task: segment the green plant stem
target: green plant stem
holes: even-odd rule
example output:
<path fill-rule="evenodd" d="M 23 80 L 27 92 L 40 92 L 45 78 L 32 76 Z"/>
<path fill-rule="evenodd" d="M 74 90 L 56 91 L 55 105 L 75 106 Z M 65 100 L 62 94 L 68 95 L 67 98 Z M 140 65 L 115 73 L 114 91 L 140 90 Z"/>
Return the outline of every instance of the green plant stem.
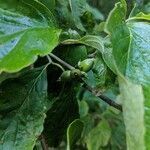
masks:
<path fill-rule="evenodd" d="M 55 55 L 51 53 L 49 54 L 50 56 L 51 57 L 57 61 L 64 66 L 70 70 L 76 69 L 75 68 L 61 59 Z"/>

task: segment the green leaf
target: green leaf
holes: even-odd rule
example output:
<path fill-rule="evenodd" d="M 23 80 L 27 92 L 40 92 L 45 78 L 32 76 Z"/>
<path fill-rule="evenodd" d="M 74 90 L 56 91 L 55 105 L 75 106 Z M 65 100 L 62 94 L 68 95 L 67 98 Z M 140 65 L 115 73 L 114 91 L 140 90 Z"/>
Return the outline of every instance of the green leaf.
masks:
<path fill-rule="evenodd" d="M 110 37 L 112 44 L 112 53 L 110 48 L 105 50 L 108 51 L 108 49 L 110 53 L 110 57 L 106 56 L 106 51 L 104 57 L 109 66 L 114 70 L 116 69 L 118 71 L 122 73 L 126 76 L 140 84 L 150 84 L 150 75 L 149 60 L 150 50 L 149 52 L 150 46 L 147 44 L 150 40 L 150 24 L 146 22 L 142 22 L 139 20 L 138 22 L 134 21 L 130 21 L 125 24 L 125 14 L 126 12 L 124 11 L 124 16 L 123 13 L 119 13 L 120 9 L 124 6 L 124 10 L 125 10 L 126 6 L 125 6 L 124 2 L 122 3 L 118 3 L 112 12 L 111 12 L 109 17 L 108 17 L 106 29 L 110 33 Z M 109 58 L 111 57 L 113 61 L 114 59 L 114 66 L 110 65 Z"/>
<path fill-rule="evenodd" d="M 120 0 L 122 1 L 118 3 L 115 6 L 115 7 L 110 13 L 106 23 L 106 29 L 105 29 L 107 33 L 111 36 L 111 40 L 113 49 L 112 53 L 115 60 L 116 68 L 118 71 L 124 74 L 126 69 L 127 59 L 128 55 L 128 51 L 130 40 L 130 33 L 128 27 L 127 27 L 125 22 L 126 12 L 126 4 L 124 0 Z"/>
<path fill-rule="evenodd" d="M 92 68 L 87 74 L 88 75 L 87 78 L 84 79 L 85 82 L 91 87 L 96 89 L 100 88 L 102 88 L 100 89 L 105 88 L 104 86 L 109 83 L 105 83 L 108 81 L 106 81 L 109 77 L 110 76 L 108 71 L 109 71 L 106 64 L 105 63 L 102 58 L 98 53 L 96 57 L 95 55 L 94 62 L 94 64 Z M 111 72 L 111 76 L 113 75 Z"/>
<path fill-rule="evenodd" d="M 139 13 L 135 16 L 128 19 L 127 21 L 131 21 L 142 20 L 150 21 L 150 14 L 145 14 L 141 12 Z"/>
<path fill-rule="evenodd" d="M 67 39 L 76 39 L 80 38 L 80 36 L 78 32 L 75 30 L 69 29 L 66 31 L 62 32 L 60 37 L 60 41 L 63 41 Z"/>
<path fill-rule="evenodd" d="M 74 20 L 74 22 L 78 29 L 81 29 L 82 31 L 86 31 L 85 30 L 81 22 L 80 17 L 80 16 L 82 12 L 81 12 L 83 8 L 83 5 L 87 3 L 86 2 L 85 0 L 68 0 L 70 9 L 70 11 Z"/>
<path fill-rule="evenodd" d="M 69 39 L 62 42 L 62 44 L 68 45 L 69 44 L 83 44 L 83 45 L 91 47 L 101 52 L 102 54 L 104 50 L 104 47 L 102 39 L 98 36 L 91 35 L 87 35 L 77 40 L 75 39 Z"/>
<path fill-rule="evenodd" d="M 128 50 L 128 60 L 126 68 L 126 76 L 135 81 L 138 83 L 146 85 L 150 85 L 150 56 L 150 45 L 148 44 L 150 40 L 150 24 L 149 24 L 145 22 L 132 22 L 127 24 L 130 31 L 131 40 L 130 41 L 130 46 Z"/>
<path fill-rule="evenodd" d="M 124 120 L 126 128 L 126 132 L 127 144 L 128 149 L 131 150 L 135 149 L 138 150 L 143 150 L 145 149 L 144 136 L 145 132 L 144 117 L 144 99 L 142 87 L 141 85 L 137 85 L 127 80 L 120 78 L 119 80 L 121 96 L 123 107 L 123 112 Z"/>
<path fill-rule="evenodd" d="M 149 14 L 150 12 L 150 2 L 147 0 L 147 2 L 144 6 L 142 11 L 147 14 Z"/>
<path fill-rule="evenodd" d="M 103 147 L 107 145 L 111 136 L 111 130 L 107 121 L 103 119 L 104 120 L 101 120 L 99 124 L 94 128 L 91 130 L 92 131 L 88 134 L 86 142 L 88 150 L 98 150 Z"/>
<path fill-rule="evenodd" d="M 47 7 L 50 11 L 54 12 L 55 7 L 56 3 L 55 0 L 37 0 L 39 1 Z"/>
<path fill-rule="evenodd" d="M 56 55 L 63 60 L 68 63 L 72 65 L 73 66 L 77 65 L 79 61 L 81 61 L 87 58 L 87 50 L 85 46 L 81 45 L 80 46 L 74 45 L 75 46 L 71 45 L 66 45 L 59 47 L 57 49 L 56 48 L 54 52 L 55 54 Z"/>
<path fill-rule="evenodd" d="M 81 140 L 84 141 L 85 144 L 86 138 L 89 133 L 94 127 L 94 119 L 92 115 L 91 114 L 87 114 L 86 116 L 81 118 L 81 120 L 84 124 L 84 128 L 83 128 Z"/>
<path fill-rule="evenodd" d="M 81 10 L 82 10 L 85 3 L 83 2 L 86 0 L 80 0 L 82 1 L 76 0 L 57 0 L 56 3 L 56 10 L 57 18 L 60 23 L 60 27 L 61 26 L 65 28 L 75 28 L 75 27 L 82 31 L 86 31 L 85 30 L 81 22 L 80 17 Z"/>
<path fill-rule="evenodd" d="M 94 17 L 94 19 L 99 20 L 104 20 L 104 16 L 98 9 L 91 7 L 88 3 L 85 8 L 86 12 L 90 12 Z"/>
<path fill-rule="evenodd" d="M 38 137 L 41 133 L 43 129 L 43 125 L 45 117 L 46 117 L 45 112 L 46 114 L 48 104 L 47 99 L 47 80 L 46 75 L 45 68 L 41 67 L 43 68 L 35 69 L 26 72 L 20 76 L 21 77 L 6 80 L 2 83 L 0 87 L 1 91 L 3 91 L 0 96 L 0 112 L 1 116 L 0 121 L 0 150 L 33 150 L 33 148 Z"/>
<path fill-rule="evenodd" d="M 107 76 L 107 67 L 104 62 L 102 58 L 100 56 L 96 56 L 95 59 L 94 65 L 92 69 L 94 77 L 94 79 L 96 82 L 95 88 L 96 87 L 101 87 L 105 84 Z"/>
<path fill-rule="evenodd" d="M 119 112 L 115 111 L 111 110 L 113 109 L 107 109 L 107 110 L 103 112 L 102 117 L 103 115 L 103 118 L 107 119 L 110 124 L 111 128 L 111 137 L 109 141 L 109 143 L 107 147 L 111 147 L 112 150 L 118 150 L 122 149 L 124 150 L 128 149 L 126 147 L 126 141 L 125 128 L 123 120 L 123 114 L 118 111 Z"/>
<path fill-rule="evenodd" d="M 150 38 L 150 24 L 145 21 L 149 19 L 148 15 L 142 15 L 137 19 L 128 19 L 125 23 L 126 10 L 126 6 L 125 1 L 121 1 L 121 2 L 117 4 L 109 16 L 106 25 L 106 31 L 110 34 L 110 38 L 112 46 L 105 49 L 110 51 L 110 57 L 104 56 L 105 60 L 111 69 L 113 69 L 116 74 L 121 78 L 119 82 L 121 95 L 122 95 L 123 110 L 125 125 L 126 125 L 127 145 L 128 149 L 137 149 L 141 150 L 149 147 L 150 138 L 146 138 L 150 136 L 149 129 L 149 122 L 147 118 L 149 118 L 149 108 L 150 108 L 148 100 L 150 98 L 147 98 L 150 93 L 149 89 L 150 85 L 150 73 L 149 62 L 150 48 L 149 44 Z M 113 64 L 111 66 L 109 58 L 113 58 L 112 59 Z M 121 7 L 123 10 L 125 11 L 121 11 Z"/>
<path fill-rule="evenodd" d="M 81 19 L 85 13 L 90 13 L 92 16 L 94 21 L 95 20 L 103 20 L 104 18 L 104 16 L 96 9 L 92 7 L 88 4 L 86 0 L 57 0 L 56 3 L 56 11 L 58 22 L 60 22 L 60 26 L 64 28 L 70 28 L 74 29 L 76 28 L 82 31 L 86 31 L 84 24 L 85 22 Z"/>
<path fill-rule="evenodd" d="M 46 135 L 47 139 L 49 145 L 54 147 L 58 146 L 62 139 L 65 135 L 67 130 L 68 125 L 74 120 L 78 118 L 79 116 L 78 111 L 79 113 L 78 105 L 76 97 L 76 88 L 74 84 L 69 82 L 68 83 L 64 85 L 62 89 L 58 95 L 55 99 L 52 106 L 47 113 L 47 117 L 45 121 L 45 127 L 44 134 Z"/>
<path fill-rule="evenodd" d="M 84 117 L 88 114 L 89 108 L 89 107 L 86 101 L 83 100 L 78 102 L 79 104 L 79 113 L 81 118 Z"/>
<path fill-rule="evenodd" d="M 145 134 L 145 139 L 146 149 L 149 149 L 150 147 L 150 131 L 149 133 L 150 128 L 149 125 L 150 123 L 148 118 L 150 117 L 150 106 L 149 102 L 150 88 L 150 61 L 149 57 L 150 53 L 150 45 L 148 44 L 150 40 L 150 24 L 147 22 L 143 22 L 143 18 L 145 20 L 149 20 L 149 16 L 147 15 L 139 14 L 140 16 L 137 23 L 134 19 L 134 21 L 129 21 L 128 24 L 127 24 L 130 31 L 131 36 L 130 47 L 129 52 L 130 50 L 129 56 L 128 54 L 129 59 L 127 65 L 126 72 L 126 76 L 131 80 L 143 86 L 143 92 L 145 97 L 144 104 L 144 123 L 146 131 Z"/>
<path fill-rule="evenodd" d="M 144 86 L 143 89 L 145 101 L 144 102 L 145 110 L 144 114 L 145 112 L 144 116 L 144 120 L 145 122 L 144 121 L 146 130 L 145 139 L 146 149 L 150 149 L 150 118 L 149 120 L 150 116 L 150 86 Z"/>
<path fill-rule="evenodd" d="M 79 119 L 74 120 L 68 127 L 67 132 L 67 150 L 73 150 L 73 147 L 76 142 L 80 139 L 82 131 L 84 126 L 83 122 Z"/>
<path fill-rule="evenodd" d="M 110 37 L 108 36 L 102 40 L 104 40 L 104 53 L 103 51 L 102 56 L 105 62 L 110 69 L 116 74 L 117 74 L 117 69 L 114 57 L 113 53 L 113 49 L 112 44 L 110 40 Z"/>
<path fill-rule="evenodd" d="M 0 0 L 0 71 L 15 72 L 31 64 L 36 60 L 38 55 L 43 56 L 48 54 L 49 53 L 58 45 L 59 41 L 60 30 L 56 29 L 56 27 L 54 19 L 50 11 L 40 3 L 36 1 L 30 1 L 28 0 L 24 1 L 19 1 L 15 0 L 9 1 L 8 0 L 4 1 Z"/>

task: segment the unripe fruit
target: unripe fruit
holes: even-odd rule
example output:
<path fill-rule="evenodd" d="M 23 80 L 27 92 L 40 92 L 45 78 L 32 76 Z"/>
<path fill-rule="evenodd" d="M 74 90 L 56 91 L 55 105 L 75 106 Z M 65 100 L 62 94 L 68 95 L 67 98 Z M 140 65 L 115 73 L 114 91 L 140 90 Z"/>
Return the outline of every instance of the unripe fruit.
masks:
<path fill-rule="evenodd" d="M 82 75 L 80 70 L 78 69 L 73 69 L 75 70 L 71 70 L 71 77 L 72 79 L 77 78 L 82 76 L 80 75 Z"/>
<path fill-rule="evenodd" d="M 71 71 L 69 70 L 65 71 L 64 71 L 59 78 L 59 81 L 61 81 L 65 82 L 70 81 L 71 77 Z"/>
<path fill-rule="evenodd" d="M 68 70 L 63 72 L 59 78 L 58 81 L 67 82 L 67 81 L 71 81 L 73 79 L 77 79 L 77 80 L 83 77 L 86 77 L 86 73 L 82 71 L 81 71 L 78 69 L 74 69 L 72 70 Z"/>
<path fill-rule="evenodd" d="M 94 64 L 94 59 L 92 58 L 88 58 L 90 59 L 86 59 L 80 62 L 78 62 L 78 68 L 82 71 L 87 72 L 91 70 Z"/>

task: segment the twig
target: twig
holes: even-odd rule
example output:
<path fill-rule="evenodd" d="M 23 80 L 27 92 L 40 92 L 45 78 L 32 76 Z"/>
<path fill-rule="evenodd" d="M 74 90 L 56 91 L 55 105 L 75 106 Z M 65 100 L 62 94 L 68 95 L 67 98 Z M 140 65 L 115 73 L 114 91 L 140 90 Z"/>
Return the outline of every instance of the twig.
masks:
<path fill-rule="evenodd" d="M 52 61 L 50 57 L 49 56 L 48 54 L 47 57 L 47 58 L 50 64 L 54 65 L 61 69 L 63 71 L 65 71 L 65 69 L 60 65 Z"/>
<path fill-rule="evenodd" d="M 41 134 L 40 137 L 41 145 L 43 150 L 48 150 L 48 146 L 47 143 L 43 134 Z"/>
<path fill-rule="evenodd" d="M 97 97 L 99 98 L 111 106 L 117 109 L 118 111 L 119 109 L 122 113 L 122 106 L 111 99 L 106 96 L 102 94 L 97 95 L 92 91 L 95 91 L 84 82 L 85 84 L 82 86 L 92 93 Z"/>
<path fill-rule="evenodd" d="M 56 60 L 64 66 L 71 70 L 75 69 L 75 68 L 61 59 L 55 55 L 51 53 L 49 54 L 50 56 L 51 57 Z"/>
<path fill-rule="evenodd" d="M 58 67 L 59 68 L 64 72 L 65 70 L 62 66 L 57 63 L 52 62 L 52 65 L 54 65 Z"/>
<path fill-rule="evenodd" d="M 85 81 L 81 79 L 81 81 L 84 83 L 83 86 L 85 88 L 92 93 L 97 97 L 99 98 L 111 106 L 117 109 L 118 111 L 119 109 L 122 113 L 122 107 L 119 103 L 118 105 L 117 103 L 106 96 L 105 96 L 102 94 L 97 95 L 95 94 L 93 89 L 87 85 Z M 66 67 L 71 70 L 76 69 L 74 67 L 62 60 L 58 57 L 55 55 L 51 53 L 49 55 L 60 63 Z"/>
<path fill-rule="evenodd" d="M 115 102 L 109 98 L 102 94 L 98 96 L 100 98 L 105 102 L 111 106 L 121 111 L 122 113 L 122 106 L 119 104 Z"/>
<path fill-rule="evenodd" d="M 49 63 L 51 64 L 52 62 L 51 58 L 48 56 L 50 55 L 46 55 L 47 58 Z"/>

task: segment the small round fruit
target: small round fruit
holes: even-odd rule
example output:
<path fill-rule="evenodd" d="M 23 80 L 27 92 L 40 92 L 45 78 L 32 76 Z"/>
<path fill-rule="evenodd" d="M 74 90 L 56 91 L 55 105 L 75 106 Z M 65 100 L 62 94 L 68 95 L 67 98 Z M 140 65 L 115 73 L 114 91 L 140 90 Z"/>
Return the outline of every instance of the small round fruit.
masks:
<path fill-rule="evenodd" d="M 88 58 L 90 59 L 86 59 L 80 62 L 78 62 L 78 68 L 82 71 L 87 72 L 91 70 L 94 64 L 94 59 L 92 58 Z"/>
<path fill-rule="evenodd" d="M 82 76 L 80 75 L 82 75 L 80 70 L 78 69 L 73 69 L 75 70 L 71 70 L 71 74 L 70 72 L 71 76 L 72 79 L 77 78 Z"/>
<path fill-rule="evenodd" d="M 59 78 L 59 81 L 64 81 L 62 82 L 70 81 L 71 77 L 71 71 L 69 70 L 65 71 L 64 71 Z"/>

